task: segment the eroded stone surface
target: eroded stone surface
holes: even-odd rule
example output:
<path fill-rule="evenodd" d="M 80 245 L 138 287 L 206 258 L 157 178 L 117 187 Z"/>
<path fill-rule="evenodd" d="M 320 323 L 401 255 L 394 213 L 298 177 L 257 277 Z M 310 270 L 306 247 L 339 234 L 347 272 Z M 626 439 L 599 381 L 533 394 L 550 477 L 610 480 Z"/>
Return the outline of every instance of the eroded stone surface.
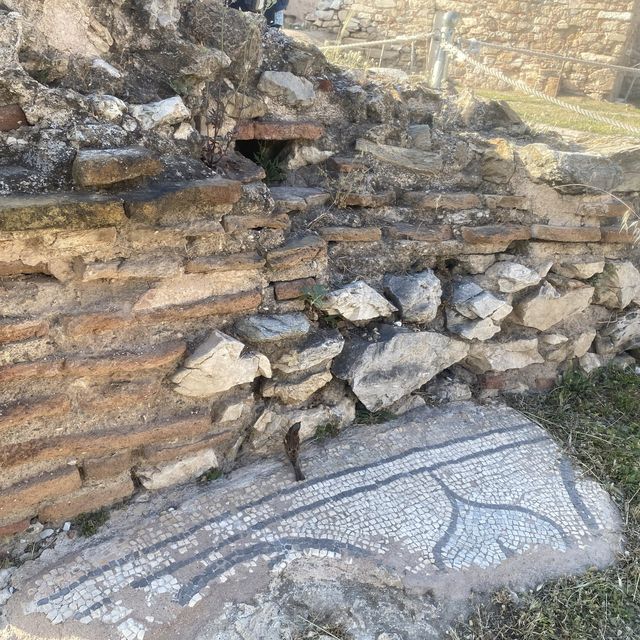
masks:
<path fill-rule="evenodd" d="M 331 315 L 338 315 L 353 322 L 361 322 L 376 318 L 389 316 L 397 309 L 374 289 L 362 281 L 356 281 L 326 295 L 319 305 L 325 312 Z"/>
<path fill-rule="evenodd" d="M 280 640 L 297 627 L 299 616 L 325 609 L 343 622 L 354 639 L 379 638 L 392 618 L 403 637 L 434 639 L 449 620 L 442 616 L 451 600 L 481 586 L 491 590 L 507 584 L 516 590 L 565 572 L 576 572 L 612 561 L 618 546 L 618 518 L 610 499 L 596 483 L 577 476 L 546 432 L 511 409 L 482 407 L 462 402 L 445 409 L 425 408 L 391 423 L 356 430 L 320 445 L 304 444 L 301 458 L 307 480 L 296 484 L 284 456 L 233 472 L 231 476 L 199 488 L 175 490 L 162 502 L 133 506 L 113 515 L 109 527 L 94 538 L 67 543 L 15 572 L 11 578 L 15 590 L 6 607 L 10 628 L 42 636 L 74 637 L 83 640 L 158 640 L 169 637 Z M 401 606 L 419 615 L 396 615 Z M 356 607 L 361 615 L 344 615 Z"/>
<path fill-rule="evenodd" d="M 428 323 L 435 319 L 441 301 L 442 289 L 440 281 L 431 270 L 405 276 L 388 276 L 384 278 L 385 293 L 399 309 L 404 320 L 411 322 Z"/>

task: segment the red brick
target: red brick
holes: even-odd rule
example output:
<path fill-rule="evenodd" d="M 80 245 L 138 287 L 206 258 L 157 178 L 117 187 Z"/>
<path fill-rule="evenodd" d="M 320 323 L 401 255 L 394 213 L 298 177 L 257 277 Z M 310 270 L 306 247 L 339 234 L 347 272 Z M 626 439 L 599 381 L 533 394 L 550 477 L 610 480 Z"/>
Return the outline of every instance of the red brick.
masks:
<path fill-rule="evenodd" d="M 194 453 L 206 448 L 214 448 L 218 450 L 224 450 L 228 448 L 237 440 L 238 434 L 237 430 L 233 429 L 229 429 L 215 434 L 210 434 L 205 437 L 189 443 L 177 443 L 169 445 L 157 445 L 153 444 L 147 445 L 142 448 L 141 455 L 144 460 L 151 464 L 159 464 L 179 459 L 184 456 Z"/>
<path fill-rule="evenodd" d="M 534 224 L 531 228 L 531 235 L 533 239 L 557 242 L 598 242 L 601 238 L 601 231 L 599 227 L 574 227 Z"/>
<path fill-rule="evenodd" d="M 241 124 L 235 136 L 235 140 L 291 140 L 300 139 L 315 140 L 323 136 L 325 130 L 323 126 L 317 123 L 308 121 L 286 121 L 266 122 L 254 121 Z"/>
<path fill-rule="evenodd" d="M 334 156 L 328 159 L 327 163 L 330 168 L 340 173 L 349 174 L 347 173 L 366 171 L 368 168 L 366 164 L 354 158 Z"/>
<path fill-rule="evenodd" d="M 137 425 L 110 431 L 97 431 L 84 434 L 45 437 L 8 445 L 0 449 L 0 465 L 8 468 L 27 462 L 34 464 L 54 460 L 64 460 L 72 458 L 83 458 L 101 457 L 110 453 L 133 449 L 151 443 L 169 442 L 184 439 L 205 433 L 211 429 L 211 417 L 197 415 L 149 424 Z"/>
<path fill-rule="evenodd" d="M 80 488 L 81 484 L 80 475 L 76 467 L 67 466 L 56 471 L 38 476 L 27 480 L 3 490 L 0 496 L 0 523 L 12 522 L 27 517 L 32 517 L 36 514 L 38 505 L 44 501 Z"/>
<path fill-rule="evenodd" d="M 377 194 L 347 193 L 343 193 L 338 195 L 337 199 L 341 208 L 344 207 L 382 207 L 394 204 L 396 200 L 396 195 L 394 191 L 388 191 L 383 193 Z"/>
<path fill-rule="evenodd" d="M 48 378 L 57 376 L 61 374 L 64 361 L 63 359 L 57 358 L 57 359 L 34 361 L 7 365 L 0 367 L 0 383 L 6 383 L 21 380 L 36 378 Z"/>
<path fill-rule="evenodd" d="M 333 227 L 325 227 L 318 230 L 320 234 L 327 242 L 376 242 L 382 239 L 382 233 L 380 228 L 374 227 L 355 227 L 335 226 Z"/>
<path fill-rule="evenodd" d="M 127 383 L 123 385 L 119 384 L 113 385 L 117 390 L 112 392 L 109 388 L 101 390 L 98 395 L 88 396 L 83 396 L 78 402 L 80 410 L 94 414 L 103 414 L 115 411 L 120 411 L 124 408 L 136 405 L 143 404 L 149 405 L 154 399 L 159 390 L 159 381 L 144 383 Z"/>
<path fill-rule="evenodd" d="M 39 510 L 38 517 L 41 522 L 47 522 L 58 524 L 84 513 L 94 512 L 102 508 L 111 506 L 131 496 L 136 491 L 131 477 L 127 474 L 108 483 L 88 484 L 75 493 L 61 497 L 48 503 Z"/>
<path fill-rule="evenodd" d="M 11 104 L 9 105 L 0 106 L 0 131 L 4 132 L 13 130 L 28 124 L 26 116 L 21 108 L 18 104 Z"/>
<path fill-rule="evenodd" d="M 19 403 L 3 408 L 0 407 L 0 432 L 11 428 L 18 425 L 25 426 L 31 421 L 36 419 L 57 417 L 68 413 L 71 408 L 71 404 L 68 398 L 62 394 L 45 399 L 37 400 L 28 404 Z"/>
<path fill-rule="evenodd" d="M 461 231 L 464 242 L 471 244 L 486 244 L 524 240 L 530 239 L 531 233 L 529 227 L 514 225 L 489 225 L 491 226 L 469 227 L 462 227 Z"/>
<path fill-rule="evenodd" d="M 84 460 L 81 465 L 85 481 L 89 482 L 97 480 L 102 480 L 120 475 L 131 469 L 135 461 L 134 457 L 131 451 L 126 451 L 122 452 L 117 452 L 110 455 L 97 458 L 92 458 Z"/>
<path fill-rule="evenodd" d="M 49 323 L 41 320 L 34 320 L 15 318 L 0 319 L 0 344 L 14 342 L 46 336 L 49 330 Z"/>
<path fill-rule="evenodd" d="M 636 242 L 640 242 L 640 238 L 636 238 L 631 230 L 624 230 L 619 227 L 602 227 L 601 230 L 602 237 L 601 238 L 602 242 L 609 243 L 632 244 Z"/>
<path fill-rule="evenodd" d="M 185 268 L 185 273 L 203 273 L 260 269 L 265 265 L 265 261 L 259 254 L 251 252 L 246 253 L 233 254 L 225 256 L 208 256 L 195 258 L 187 262 Z"/>
<path fill-rule="evenodd" d="M 270 250 L 267 254 L 267 263 L 271 268 L 282 269 L 297 266 L 303 263 L 309 262 L 317 257 L 326 250 L 326 242 L 320 237 L 311 235 L 298 239 L 293 240 L 282 247 Z"/>
<path fill-rule="evenodd" d="M 316 285 L 316 280 L 313 278 L 304 278 L 296 280 L 275 283 L 274 286 L 276 300 L 281 301 L 296 299 L 301 297 L 305 294 L 305 290 Z"/>
<path fill-rule="evenodd" d="M 12 536 L 25 531 L 29 527 L 31 523 L 31 518 L 25 518 L 20 520 L 3 525 L 0 525 L 0 538 Z"/>
<path fill-rule="evenodd" d="M 484 201 L 487 207 L 492 210 L 500 208 L 507 209 L 528 210 L 530 206 L 528 197 L 524 196 L 508 195 L 502 195 L 484 194 Z"/>
<path fill-rule="evenodd" d="M 225 215 L 222 221 L 224 229 L 227 233 L 234 233 L 256 229 L 265 228 L 287 230 L 291 227 L 291 222 L 288 215 L 284 214 L 272 216 L 240 215 Z"/>
<path fill-rule="evenodd" d="M 178 340 L 160 345 L 152 349 L 138 353 L 115 354 L 107 356 L 84 358 L 66 358 L 62 373 L 67 376 L 79 377 L 94 376 L 103 376 L 121 373 L 130 373 L 161 368 L 169 368 L 176 364 L 186 351 L 186 342 Z"/>
<path fill-rule="evenodd" d="M 66 334 L 70 336 L 79 336 L 88 334 L 119 330 L 131 326 L 133 321 L 133 317 L 129 315 L 123 315 L 116 313 L 89 313 L 70 316 L 63 320 Z"/>
<path fill-rule="evenodd" d="M 482 207 L 482 202 L 480 198 L 477 194 L 469 193 L 438 193 L 408 192 L 403 195 L 403 201 L 417 209 L 451 210 L 454 211 L 478 208 Z"/>
<path fill-rule="evenodd" d="M 444 242 L 453 238 L 453 233 L 450 225 L 413 225 L 400 223 L 387 228 L 387 233 L 390 238 L 402 240 L 409 240 L 429 242 Z"/>

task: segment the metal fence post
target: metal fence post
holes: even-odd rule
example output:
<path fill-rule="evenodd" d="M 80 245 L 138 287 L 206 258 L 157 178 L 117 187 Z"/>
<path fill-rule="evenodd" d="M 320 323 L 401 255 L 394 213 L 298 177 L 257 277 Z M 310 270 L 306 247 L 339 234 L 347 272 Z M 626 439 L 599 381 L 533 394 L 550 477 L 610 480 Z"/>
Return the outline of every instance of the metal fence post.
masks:
<path fill-rule="evenodd" d="M 434 41 L 437 37 L 437 47 L 432 58 L 433 62 L 431 73 L 430 86 L 435 89 L 441 89 L 443 80 L 446 79 L 449 61 L 449 57 L 440 42 L 452 43 L 454 30 L 460 14 L 450 11 L 443 15 L 439 34 L 434 33 Z"/>

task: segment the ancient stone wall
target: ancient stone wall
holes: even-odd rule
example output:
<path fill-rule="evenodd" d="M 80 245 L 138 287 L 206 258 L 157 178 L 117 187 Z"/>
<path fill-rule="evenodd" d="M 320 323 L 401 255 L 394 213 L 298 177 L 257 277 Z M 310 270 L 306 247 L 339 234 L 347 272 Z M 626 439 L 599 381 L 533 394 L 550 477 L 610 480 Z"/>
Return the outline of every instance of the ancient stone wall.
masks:
<path fill-rule="evenodd" d="M 383 37 L 430 32 L 436 11 L 456 11 L 461 15 L 456 30 L 457 35 L 512 46 L 582 58 L 586 60 L 626 65 L 634 64 L 638 26 L 638 3 L 634 0 L 611 0 L 567 2 L 563 0 L 501 0 L 489 3 L 455 0 L 447 3 L 410 0 L 376 0 L 372 3 L 364 3 L 357 0 L 319 0 L 316 11 L 307 18 L 315 26 L 336 33 L 346 26 L 346 39 L 375 40 Z M 554 92 L 558 78 L 562 78 L 562 89 L 606 98 L 617 98 L 624 79 L 623 74 L 606 69 L 527 56 L 519 53 L 481 48 L 477 55 L 479 60 L 525 82 L 538 89 Z M 375 60 L 382 56 L 383 66 L 398 66 L 407 70 L 411 65 L 410 46 L 387 45 L 384 50 L 373 48 L 366 51 Z M 491 86 L 501 88 L 495 79 L 485 78 L 456 64 L 451 67 L 451 75 L 472 86 Z M 414 69 L 423 69 L 425 49 L 419 42 L 415 50 Z"/>
<path fill-rule="evenodd" d="M 275 33 L 262 33 L 255 17 L 223 13 L 229 29 L 261 38 L 264 47 L 252 48 L 254 75 L 247 82 L 240 63 L 249 53 L 226 35 L 224 52 L 212 43 L 188 48 L 193 28 L 213 37 L 203 18 L 224 10 L 215 2 L 199 2 L 193 23 L 187 20 L 194 5 L 182 6 L 182 31 L 172 25 L 144 30 L 154 47 L 137 51 L 128 69 L 127 48 L 70 67 L 98 69 L 93 76 L 78 76 L 78 89 L 36 80 L 22 66 L 18 14 L 1 12 L 2 25 L 14 46 L 0 50 L 5 69 L 0 82 L 0 535 L 27 528 L 33 519 L 56 523 L 149 490 L 193 479 L 213 468 L 226 470 L 245 459 L 283 451 L 283 434 L 299 421 L 303 440 L 344 427 L 359 413 L 400 413 L 420 404 L 514 391 L 546 391 L 570 365 L 591 369 L 614 360 L 628 363 L 640 347 L 640 274 L 632 232 L 621 229 L 621 221 L 639 193 L 637 149 L 614 149 L 610 155 L 553 149 L 534 140 L 498 104 L 464 99 L 447 103 L 425 87 L 399 87 L 393 94 L 371 81 L 362 83 L 326 64 L 316 50 Z M 211 152 L 213 119 L 231 145 L 211 169 L 200 160 L 202 145 Z M 157 43 L 201 56 L 183 68 L 167 67 Z M 51 57 L 35 58 L 29 50 L 30 65 L 50 65 Z M 221 109 L 216 118 L 201 111 L 212 101 Z M 138 82 L 141 60 L 149 60 L 142 89 Z M 211 74 L 211 84 L 194 80 L 195 73 Z"/>

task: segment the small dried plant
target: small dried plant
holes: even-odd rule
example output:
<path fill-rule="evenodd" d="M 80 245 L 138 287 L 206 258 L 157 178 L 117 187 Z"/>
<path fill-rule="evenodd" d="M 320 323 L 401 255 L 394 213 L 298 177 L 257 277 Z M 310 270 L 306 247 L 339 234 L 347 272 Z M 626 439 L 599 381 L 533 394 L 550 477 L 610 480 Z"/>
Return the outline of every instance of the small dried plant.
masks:
<path fill-rule="evenodd" d="M 204 140 L 202 148 L 202 161 L 210 168 L 215 169 L 221 160 L 227 153 L 237 134 L 239 126 L 238 123 L 231 129 L 223 133 L 225 118 L 225 104 L 223 93 L 222 83 L 218 83 L 214 94 L 212 95 L 207 85 L 207 104 L 206 113 L 207 135 Z"/>

